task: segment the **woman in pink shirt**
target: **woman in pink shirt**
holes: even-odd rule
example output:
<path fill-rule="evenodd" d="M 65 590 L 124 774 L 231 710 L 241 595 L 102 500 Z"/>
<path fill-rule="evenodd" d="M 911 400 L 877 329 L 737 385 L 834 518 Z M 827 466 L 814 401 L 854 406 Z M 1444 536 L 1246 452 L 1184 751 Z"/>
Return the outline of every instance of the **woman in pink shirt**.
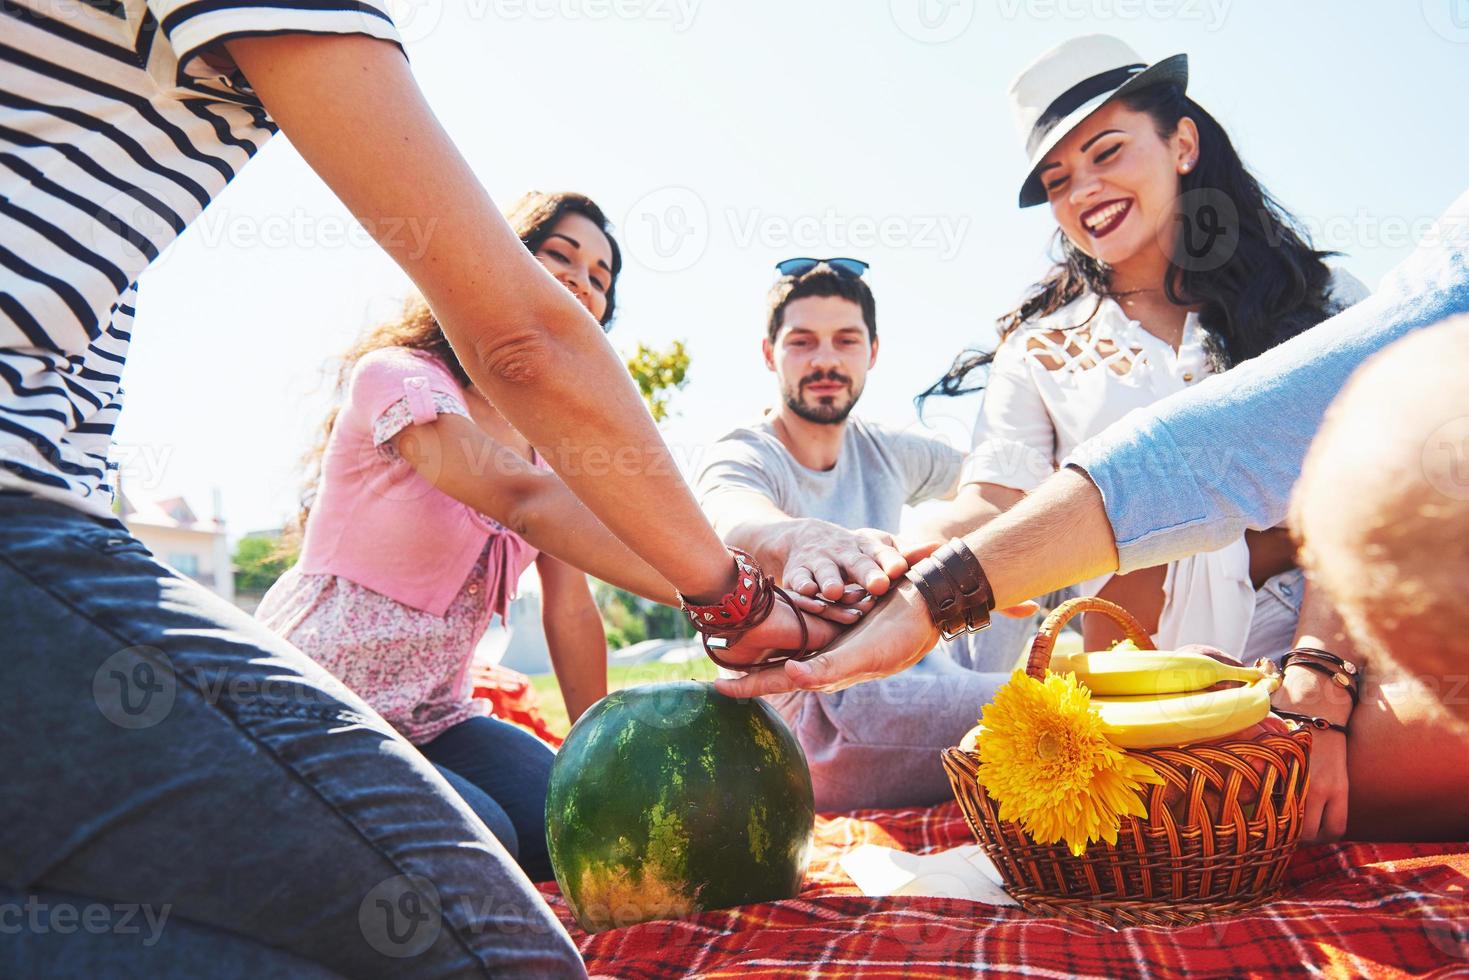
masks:
<path fill-rule="evenodd" d="M 523 526 L 508 504 L 519 482 L 548 471 L 528 443 L 472 385 L 426 304 L 415 299 L 400 320 L 372 330 L 344 357 L 338 380 L 344 403 L 328 418 L 299 525 L 304 535 L 301 559 L 267 594 L 257 614 L 263 621 L 342 680 L 424 752 L 534 879 L 549 877 L 543 832 L 544 791 L 553 755 L 548 747 L 519 728 L 489 716 L 488 703 L 472 698 L 469 672 L 474 650 L 495 614 L 504 619 L 522 573 L 534 562 L 542 581 L 545 631 L 554 664 L 572 720 L 606 692 L 605 634 L 584 573 L 536 549 L 506 525 Z M 581 195 L 529 193 L 507 215 L 527 247 L 606 328 L 613 317 L 620 253 L 598 206 Z M 411 466 L 416 441 L 428 424 L 455 415 L 492 440 L 471 494 L 440 490 Z"/>

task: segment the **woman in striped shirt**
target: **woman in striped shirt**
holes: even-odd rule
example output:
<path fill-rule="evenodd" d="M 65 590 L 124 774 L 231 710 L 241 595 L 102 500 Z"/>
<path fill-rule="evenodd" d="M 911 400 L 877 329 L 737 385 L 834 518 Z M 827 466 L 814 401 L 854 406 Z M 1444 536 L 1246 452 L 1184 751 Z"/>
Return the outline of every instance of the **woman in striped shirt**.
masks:
<path fill-rule="evenodd" d="M 631 382 L 592 317 L 522 246 L 423 101 L 382 0 L 21 0 L 0 5 L 0 557 L 0 603 L 7 687 L 23 692 L 4 712 L 0 759 L 8 778 L 0 802 L 0 902 L 42 900 L 54 893 L 163 906 L 168 924 L 151 948 L 120 932 L 63 935 L 72 971 L 148 961 L 191 976 L 237 962 L 252 974 L 581 975 L 576 948 L 507 854 L 421 755 L 341 683 L 271 631 L 154 561 L 112 515 L 106 462 L 141 273 L 229 182 L 278 128 L 369 230 L 436 221 L 427 250 L 384 235 L 379 241 L 421 290 L 474 382 L 532 444 L 554 446 L 565 482 L 595 516 L 693 602 L 713 602 L 736 586 L 736 567 L 692 499 Z M 796 646 L 800 633 L 792 611 L 782 606 L 741 642 L 747 649 Z M 39 931 L 6 940 L 22 974 L 49 972 L 55 934 Z M 578 462 L 622 451 L 647 465 L 604 471 Z M 813 643 L 831 638 L 831 626 L 812 622 Z"/>

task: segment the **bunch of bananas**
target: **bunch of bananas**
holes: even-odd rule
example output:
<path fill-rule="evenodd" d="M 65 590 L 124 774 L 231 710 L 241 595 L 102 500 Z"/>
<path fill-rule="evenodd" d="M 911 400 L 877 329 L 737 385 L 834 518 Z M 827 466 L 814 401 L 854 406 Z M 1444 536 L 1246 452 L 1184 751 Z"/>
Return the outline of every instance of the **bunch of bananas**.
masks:
<path fill-rule="evenodd" d="M 1108 738 L 1125 749 L 1143 749 L 1176 746 L 1222 738 L 1241 732 L 1264 721 L 1271 711 L 1271 696 L 1280 683 L 1278 674 L 1261 668 L 1227 664 L 1201 653 L 1186 651 L 1142 651 L 1127 642 L 1108 652 L 1055 653 L 1049 667 L 1055 673 L 1071 673 L 1092 692 L 1091 702 L 1109 727 Z M 1238 686 L 1210 689 L 1225 682 L 1240 682 Z"/>

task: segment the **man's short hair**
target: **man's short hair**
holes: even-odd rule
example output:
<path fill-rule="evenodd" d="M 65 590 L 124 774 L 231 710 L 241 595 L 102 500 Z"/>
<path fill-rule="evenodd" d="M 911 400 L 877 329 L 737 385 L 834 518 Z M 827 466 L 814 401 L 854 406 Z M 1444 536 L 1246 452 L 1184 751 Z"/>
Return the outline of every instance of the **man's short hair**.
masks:
<path fill-rule="evenodd" d="M 877 332 L 874 295 L 863 278 L 847 276 L 836 272 L 826 265 L 821 264 L 802 275 L 783 277 L 773 286 L 769 294 L 768 339 L 773 343 L 782 325 L 786 307 L 793 301 L 804 298 L 833 296 L 848 300 L 859 307 L 871 341 L 876 339 Z"/>

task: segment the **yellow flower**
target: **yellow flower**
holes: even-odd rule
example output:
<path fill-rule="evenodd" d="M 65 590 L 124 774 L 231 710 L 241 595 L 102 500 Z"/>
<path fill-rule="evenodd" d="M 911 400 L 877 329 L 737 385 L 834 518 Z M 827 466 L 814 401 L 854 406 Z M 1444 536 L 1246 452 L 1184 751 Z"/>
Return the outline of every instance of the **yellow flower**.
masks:
<path fill-rule="evenodd" d="M 983 711 L 977 748 L 980 758 L 979 781 L 999 804 L 1001 820 L 1016 820 L 1037 843 L 1065 842 L 1075 856 L 1083 854 L 1089 842 L 1099 840 L 1115 845 L 1122 815 L 1146 817 L 1146 808 L 1139 793 L 1143 784 L 1163 782 L 1151 766 L 1106 739 L 1107 726 L 1090 704 L 1090 692 L 1071 674 L 1050 674 L 1041 682 L 1017 670 Z"/>

